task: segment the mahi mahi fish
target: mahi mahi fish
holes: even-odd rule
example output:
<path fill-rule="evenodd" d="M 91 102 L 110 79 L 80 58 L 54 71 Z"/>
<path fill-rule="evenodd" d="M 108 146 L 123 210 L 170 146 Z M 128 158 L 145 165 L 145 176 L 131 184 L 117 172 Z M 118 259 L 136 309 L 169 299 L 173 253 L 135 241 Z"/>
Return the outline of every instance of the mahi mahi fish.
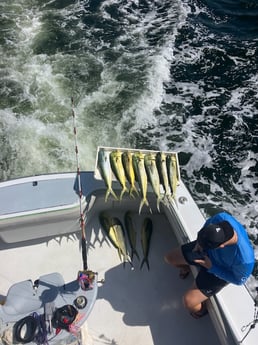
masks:
<path fill-rule="evenodd" d="M 155 194 L 157 198 L 157 208 L 160 213 L 160 210 L 159 205 L 161 200 L 160 189 L 160 180 L 158 170 L 156 164 L 156 155 L 153 153 L 149 153 L 145 155 L 145 166 L 149 181 Z"/>
<path fill-rule="evenodd" d="M 139 260 L 139 256 L 137 251 L 136 248 L 137 235 L 133 222 L 132 215 L 130 211 L 129 211 L 125 213 L 124 219 L 125 227 L 126 229 L 129 242 L 131 249 L 131 262 L 133 259 L 134 253 Z"/>
<path fill-rule="evenodd" d="M 167 165 L 168 177 L 170 186 L 172 193 L 172 195 L 175 199 L 176 188 L 178 184 L 178 176 L 177 167 L 177 163 L 175 155 L 168 155 L 167 158 Z"/>
<path fill-rule="evenodd" d="M 117 250 L 120 259 L 123 263 L 128 262 L 131 264 L 131 261 L 127 253 L 127 250 L 125 240 L 125 232 L 122 224 L 119 219 L 115 217 L 111 217 L 105 212 L 101 212 L 99 216 L 99 220 L 110 241 Z"/>
<path fill-rule="evenodd" d="M 167 171 L 166 158 L 166 154 L 162 152 L 159 152 L 156 157 L 157 166 L 159 173 L 161 182 L 165 192 L 165 196 L 166 194 L 167 196 L 170 194 L 168 176 Z"/>
<path fill-rule="evenodd" d="M 153 229 L 152 222 L 150 218 L 145 218 L 145 219 L 142 226 L 141 237 L 141 241 L 144 258 L 143 259 L 140 267 L 142 270 L 142 268 L 145 262 L 149 270 L 150 269 L 149 264 L 148 257 L 149 253 L 150 245 Z"/>
<path fill-rule="evenodd" d="M 105 197 L 105 203 L 107 200 L 109 195 L 112 194 L 115 199 L 118 199 L 115 193 L 112 188 L 112 172 L 110 164 L 109 153 L 110 152 L 103 150 L 105 149 L 100 149 L 98 153 L 98 167 L 101 175 L 106 185 L 107 189 Z"/>
<path fill-rule="evenodd" d="M 110 161 L 112 170 L 117 180 L 118 180 L 122 187 L 122 190 L 120 196 L 120 201 L 122 198 L 124 193 L 127 192 L 128 192 L 128 190 L 126 186 L 126 178 L 122 162 L 122 154 L 119 150 L 115 150 L 111 152 L 110 157 Z"/>
<path fill-rule="evenodd" d="M 135 185 L 135 175 L 133 167 L 132 157 L 132 153 L 128 151 L 124 151 L 122 155 L 122 161 L 126 177 L 130 185 L 130 189 L 129 193 L 132 197 L 134 192 L 138 195 L 139 194 L 137 189 Z"/>
<path fill-rule="evenodd" d="M 142 198 L 139 208 L 139 215 L 141 212 L 141 210 L 144 204 L 149 207 L 149 203 L 147 199 L 147 185 L 148 183 L 147 176 L 144 163 L 144 154 L 140 152 L 133 154 L 133 165 L 134 169 L 137 179 L 140 189 Z"/>

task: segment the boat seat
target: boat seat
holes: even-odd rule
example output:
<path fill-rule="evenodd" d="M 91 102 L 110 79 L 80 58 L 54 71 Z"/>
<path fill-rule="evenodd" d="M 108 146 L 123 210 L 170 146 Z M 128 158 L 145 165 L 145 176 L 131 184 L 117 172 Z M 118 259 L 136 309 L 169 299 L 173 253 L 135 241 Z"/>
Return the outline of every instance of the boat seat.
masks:
<path fill-rule="evenodd" d="M 13 284 L 9 289 L 7 295 L 4 305 L 2 307 L 2 312 L 11 315 L 25 314 L 33 312 L 39 309 L 49 302 L 53 302 L 57 298 L 59 294 L 63 292 L 65 283 L 63 278 L 61 274 L 57 273 L 51 273 L 39 277 L 38 288 L 34 288 L 31 280 L 27 280 Z"/>
<path fill-rule="evenodd" d="M 58 287 L 64 286 L 65 284 L 65 282 L 62 275 L 60 273 L 56 272 L 55 272 L 53 273 L 52 273 L 40 276 L 39 281 L 39 285 L 50 285 Z"/>
<path fill-rule="evenodd" d="M 37 297 L 41 300 L 43 304 L 47 303 L 52 302 L 58 297 L 58 295 L 64 291 L 64 288 L 65 282 L 61 274 L 54 272 L 56 273 L 52 273 L 41 276 L 40 277 L 38 281 L 37 293 Z"/>
<path fill-rule="evenodd" d="M 37 297 L 31 280 L 24 280 L 26 281 L 19 282 L 12 285 L 9 289 L 7 295 L 6 300 L 3 306 L 2 305 L 3 310 L 6 314 L 13 315 L 29 313 L 40 308 L 42 305 L 42 303 L 38 297 Z"/>

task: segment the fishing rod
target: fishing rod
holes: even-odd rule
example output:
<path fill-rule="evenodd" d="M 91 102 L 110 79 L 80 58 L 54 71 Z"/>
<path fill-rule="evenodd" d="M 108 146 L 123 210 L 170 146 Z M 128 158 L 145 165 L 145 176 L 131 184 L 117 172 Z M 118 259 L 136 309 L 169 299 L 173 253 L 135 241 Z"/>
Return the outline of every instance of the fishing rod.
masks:
<path fill-rule="evenodd" d="M 81 240 L 82 252 L 83 270 L 78 271 L 78 281 L 82 289 L 86 290 L 91 287 L 97 273 L 92 271 L 88 269 L 87 254 L 87 248 L 85 228 L 85 218 L 83 213 L 82 202 L 83 195 L 82 191 L 81 176 L 79 164 L 79 153 L 77 141 L 77 137 L 76 120 L 74 108 L 74 101 L 72 96 L 71 100 L 72 110 L 73 124 L 73 128 L 75 144 L 76 161 L 77 167 L 77 174 L 78 186 L 80 210 L 80 218 Z M 97 282 L 104 284 L 105 280 L 103 279 Z"/>
<path fill-rule="evenodd" d="M 73 127 L 74 136 L 75 144 L 75 152 L 76 156 L 77 172 L 78 186 L 80 210 L 80 222 L 81 236 L 82 256 L 83 266 L 83 270 L 88 270 L 87 256 L 86 243 L 85 224 L 85 220 L 83 212 L 82 203 L 82 199 L 83 195 L 82 192 L 81 177 L 79 163 L 79 153 L 77 141 L 77 137 L 76 120 L 74 109 L 74 101 L 72 96 L 71 101 L 72 107 Z"/>

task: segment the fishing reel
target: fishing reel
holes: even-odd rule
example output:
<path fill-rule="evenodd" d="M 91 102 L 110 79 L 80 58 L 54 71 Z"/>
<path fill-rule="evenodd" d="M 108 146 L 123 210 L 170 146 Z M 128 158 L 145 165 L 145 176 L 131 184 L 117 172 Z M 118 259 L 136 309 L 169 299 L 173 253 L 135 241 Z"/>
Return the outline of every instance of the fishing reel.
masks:
<path fill-rule="evenodd" d="M 77 279 L 82 290 L 87 290 L 92 289 L 92 285 L 94 281 L 96 273 L 90 270 L 82 270 L 78 272 L 78 274 Z"/>

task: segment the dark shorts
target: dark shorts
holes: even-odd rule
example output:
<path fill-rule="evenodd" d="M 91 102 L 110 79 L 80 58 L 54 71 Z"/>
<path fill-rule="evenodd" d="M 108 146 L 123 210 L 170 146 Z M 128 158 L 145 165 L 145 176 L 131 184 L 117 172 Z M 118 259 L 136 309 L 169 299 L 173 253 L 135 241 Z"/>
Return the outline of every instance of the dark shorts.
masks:
<path fill-rule="evenodd" d="M 191 253 L 195 246 L 197 241 L 192 241 L 194 242 L 187 243 L 183 245 L 182 244 L 181 250 L 182 248 L 182 253 L 186 261 L 189 265 L 193 265 L 198 267 L 199 271 L 199 272 L 196 278 L 196 285 L 198 288 L 205 296 L 210 297 L 214 295 L 219 292 L 222 288 L 229 284 L 228 283 L 228 282 L 224 280 L 219 278 L 213 274 L 208 272 L 207 269 L 191 260 L 193 259 L 192 258 Z"/>

